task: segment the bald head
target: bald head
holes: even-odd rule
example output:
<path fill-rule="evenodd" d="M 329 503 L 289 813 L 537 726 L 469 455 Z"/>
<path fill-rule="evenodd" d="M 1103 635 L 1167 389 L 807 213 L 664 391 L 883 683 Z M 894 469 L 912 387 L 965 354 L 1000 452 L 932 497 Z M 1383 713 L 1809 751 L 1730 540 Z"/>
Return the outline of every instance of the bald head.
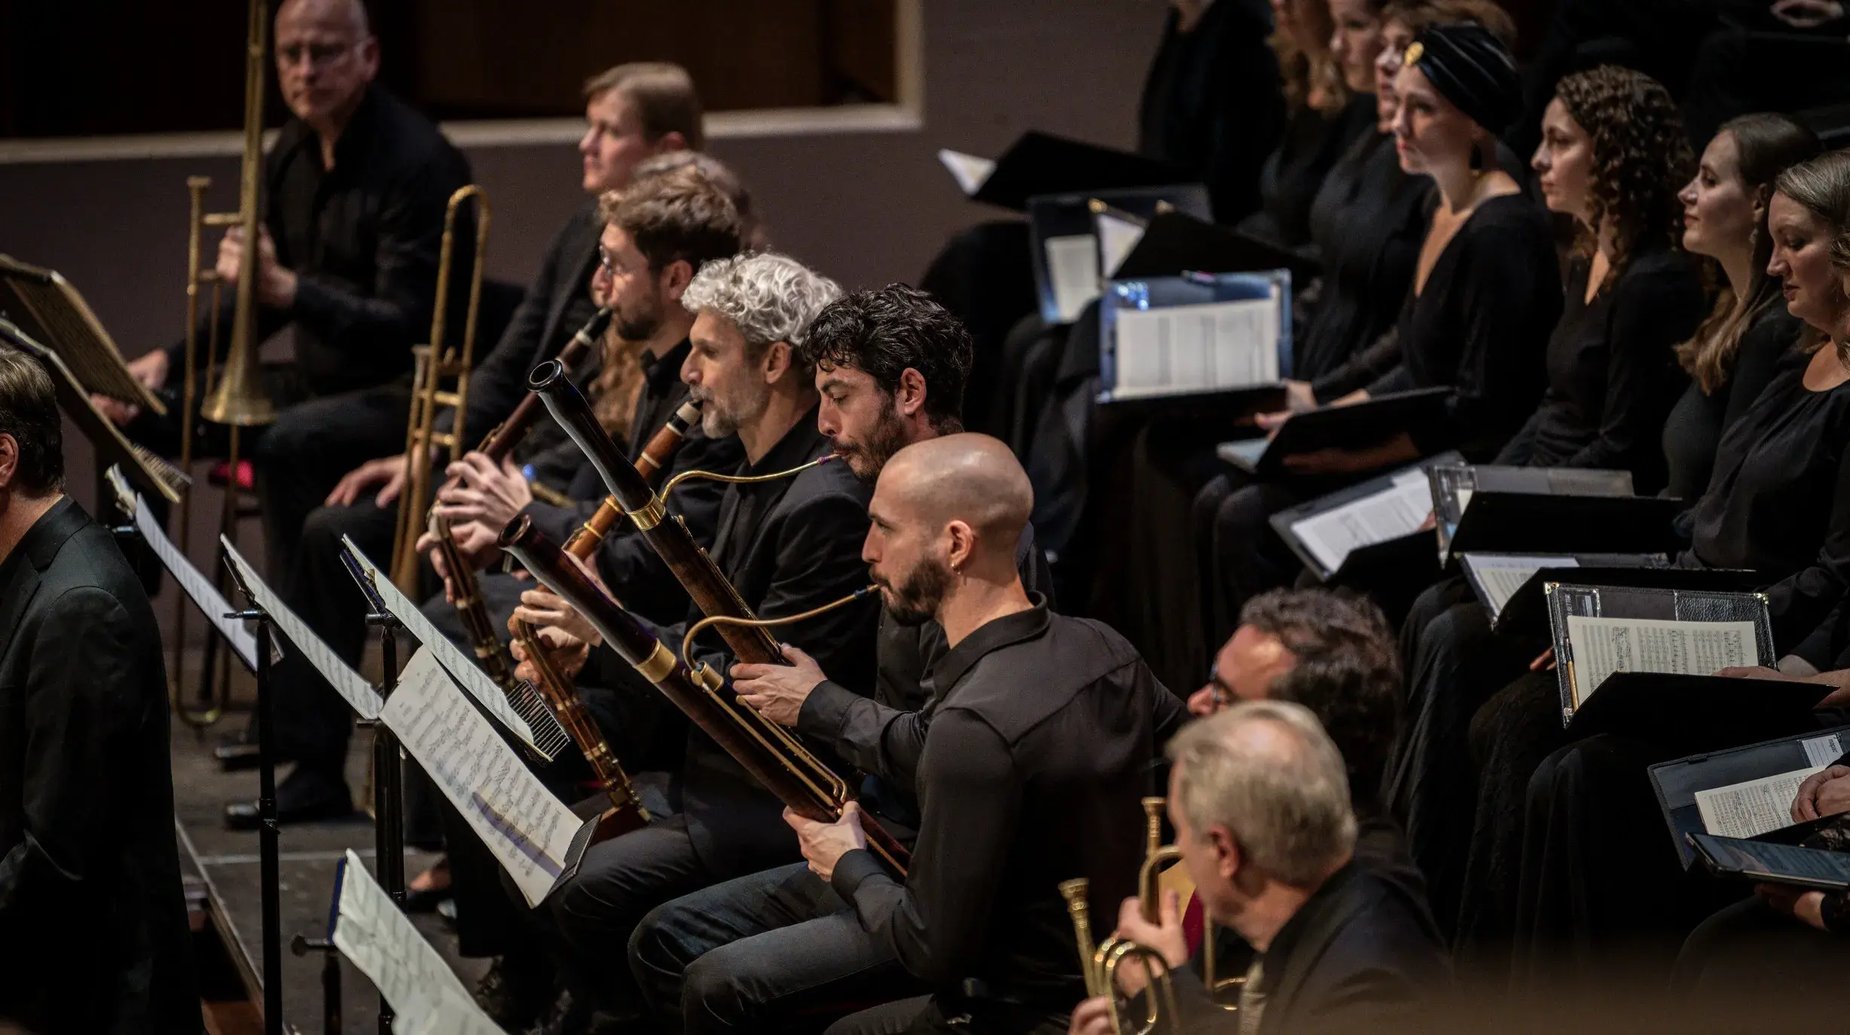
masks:
<path fill-rule="evenodd" d="M 378 44 L 371 34 L 367 13 L 361 0 L 285 0 L 275 19 L 274 47 L 281 97 L 292 113 L 328 141 L 337 137 L 357 107 L 378 69 Z"/>
<path fill-rule="evenodd" d="M 1029 519 L 1033 501 L 1032 487 L 1024 470 L 1010 449 L 994 437 L 973 433 L 961 433 L 919 441 L 900 449 L 881 471 L 875 492 L 923 521 L 937 525 L 959 520 L 970 527 L 987 545 L 1007 551 L 1012 559 L 1014 547 Z"/>
<path fill-rule="evenodd" d="M 279 32 L 284 26 L 302 23 L 342 27 L 357 39 L 371 36 L 368 15 L 363 0 L 284 0 L 277 13 L 276 22 Z"/>

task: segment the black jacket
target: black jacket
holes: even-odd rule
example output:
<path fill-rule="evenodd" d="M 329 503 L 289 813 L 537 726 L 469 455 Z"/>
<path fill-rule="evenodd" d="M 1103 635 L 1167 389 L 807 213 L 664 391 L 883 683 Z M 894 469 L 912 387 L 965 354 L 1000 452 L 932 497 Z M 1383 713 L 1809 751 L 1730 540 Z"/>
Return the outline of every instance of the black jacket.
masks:
<path fill-rule="evenodd" d="M 154 615 L 135 575 L 108 533 L 66 498 L 35 523 L 0 567 L 0 1018 L 15 1017 L 35 1031 L 120 1035 L 201 1031 L 176 849 L 164 662 Z"/>

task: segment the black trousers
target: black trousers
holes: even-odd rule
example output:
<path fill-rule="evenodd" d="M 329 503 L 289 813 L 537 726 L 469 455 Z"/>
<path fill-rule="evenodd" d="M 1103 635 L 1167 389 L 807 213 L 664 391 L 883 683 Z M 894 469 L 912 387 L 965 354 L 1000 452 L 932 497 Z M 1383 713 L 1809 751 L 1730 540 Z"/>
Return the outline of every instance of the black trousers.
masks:
<path fill-rule="evenodd" d="M 628 952 L 635 979 L 662 1031 L 695 1033 L 750 1032 L 798 1028 L 809 1030 L 865 1006 L 917 994 L 924 989 L 902 967 L 892 950 L 866 930 L 849 904 L 800 862 L 737 878 L 674 900 L 649 912 L 633 933 Z"/>
<path fill-rule="evenodd" d="M 928 1032 L 1024 1035 L 1057 1035 L 1067 1030 L 1070 1013 L 1050 1013 L 1029 1008 L 986 1004 L 961 1006 L 932 995 L 893 1002 L 865 1010 L 838 1021 L 826 1029 L 826 1035 L 897 1035 L 914 1032 Z"/>

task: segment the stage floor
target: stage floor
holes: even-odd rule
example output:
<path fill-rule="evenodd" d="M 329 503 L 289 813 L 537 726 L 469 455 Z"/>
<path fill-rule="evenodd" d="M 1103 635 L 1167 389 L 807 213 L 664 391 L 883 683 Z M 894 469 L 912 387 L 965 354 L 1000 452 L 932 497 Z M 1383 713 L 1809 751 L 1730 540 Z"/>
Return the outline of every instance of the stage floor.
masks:
<path fill-rule="evenodd" d="M 235 711 L 202 736 L 175 719 L 172 736 L 172 760 L 182 868 L 189 877 L 189 898 L 203 897 L 208 920 L 222 935 L 231 967 L 203 958 L 204 984 L 210 985 L 214 969 L 222 986 L 240 978 L 253 1002 L 261 1005 L 259 849 L 257 833 L 226 830 L 221 811 L 229 800 L 256 798 L 257 771 L 223 773 L 210 752 L 217 739 L 243 728 L 247 713 Z M 363 811 L 345 820 L 284 826 L 279 837 L 285 1028 L 307 1033 L 323 1031 L 321 953 L 293 956 L 288 945 L 297 933 L 325 938 L 336 862 L 351 847 L 376 875 L 373 824 Z M 342 1031 L 377 1032 L 378 995 L 370 982 L 343 959 Z M 412 917 L 416 925 L 471 986 L 486 968 L 486 960 L 463 960 L 455 955 L 455 939 L 441 916 L 426 914 Z M 356 795 L 364 793 L 371 748 L 369 731 L 359 728 L 352 739 L 348 761 L 348 782 Z M 404 866 L 408 880 L 431 864 L 436 855 L 409 848 Z M 227 1035 L 242 1028 L 235 1020 L 222 1023 Z M 210 946 L 211 932 L 196 938 L 196 945 Z M 242 704 L 248 708 L 249 687 L 245 685 Z"/>

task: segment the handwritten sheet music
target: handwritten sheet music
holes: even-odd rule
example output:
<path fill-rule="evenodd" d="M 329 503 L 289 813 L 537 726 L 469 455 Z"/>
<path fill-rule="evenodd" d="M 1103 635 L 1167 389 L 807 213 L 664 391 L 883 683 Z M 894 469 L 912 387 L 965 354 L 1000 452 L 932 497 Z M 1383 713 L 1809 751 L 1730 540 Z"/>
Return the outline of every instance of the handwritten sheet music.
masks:
<path fill-rule="evenodd" d="M 1488 598 L 1490 614 L 1493 619 L 1502 613 L 1512 597 L 1538 572 L 1544 568 L 1579 568 L 1578 559 L 1570 555 L 1517 555 L 1482 553 L 1466 553 L 1463 561 L 1477 578 Z"/>
<path fill-rule="evenodd" d="M 1087 304 L 1099 296 L 1099 273 L 1097 240 L 1088 233 L 1045 238 L 1043 245 L 1043 256 L 1059 322 L 1072 323 Z"/>
<path fill-rule="evenodd" d="M 1106 277 L 1113 276 L 1145 233 L 1146 225 L 1112 215 L 1109 211 L 1096 214 L 1094 222 L 1098 242 L 1099 268 Z"/>
<path fill-rule="evenodd" d="M 1694 796 L 1705 830 L 1711 834 L 1742 838 L 1748 838 L 1793 824 L 1790 809 L 1801 782 L 1825 767 L 1820 765 L 1696 792 Z"/>
<path fill-rule="evenodd" d="M 319 672 L 361 718 L 376 718 L 384 702 L 370 684 L 335 654 L 306 623 L 283 603 L 274 591 L 258 577 L 255 571 L 222 534 L 221 543 L 244 585 L 249 587 L 257 605 L 267 614 L 276 632 L 294 646 L 314 669 Z"/>
<path fill-rule="evenodd" d="M 403 594 L 348 537 L 342 536 L 342 544 L 359 564 L 388 610 L 405 628 L 491 717 L 529 746 L 550 758 L 553 752 L 541 750 L 533 729 L 509 703 L 504 693 L 470 657 L 462 652 L 425 617 L 416 604 Z"/>
<path fill-rule="evenodd" d="M 429 942 L 418 931 L 351 849 L 345 855 L 332 939 L 339 951 L 362 972 L 399 1014 L 397 1025 L 416 1025 L 418 1015 L 431 1013 L 439 996 L 447 993 L 471 1002 L 467 988 Z"/>
<path fill-rule="evenodd" d="M 1281 306 L 1274 298 L 1118 310 L 1116 324 L 1114 395 L 1127 398 L 1254 386 L 1277 382 Z"/>
<path fill-rule="evenodd" d="M 1768 662 L 1758 656 L 1754 623 L 1750 622 L 1704 622 L 1568 616 L 1567 623 L 1577 697 L 1582 705 L 1613 672 L 1643 672 L 1708 676 L 1725 667 L 1758 665 Z"/>
<path fill-rule="evenodd" d="M 531 906 L 538 906 L 564 870 L 580 820 L 546 788 L 460 691 L 427 646 L 413 654 L 380 717 L 511 876 Z"/>
<path fill-rule="evenodd" d="M 939 149 L 938 159 L 951 175 L 962 192 L 967 195 L 974 195 L 993 173 L 996 166 L 995 161 L 947 149 Z"/>
<path fill-rule="evenodd" d="M 1394 476 L 1389 486 L 1377 492 L 1293 523 L 1290 529 L 1328 572 L 1337 570 L 1349 554 L 1359 548 L 1387 541 L 1416 532 L 1431 514 L 1432 502 L 1428 479 L 1423 470 L 1413 469 Z"/>

